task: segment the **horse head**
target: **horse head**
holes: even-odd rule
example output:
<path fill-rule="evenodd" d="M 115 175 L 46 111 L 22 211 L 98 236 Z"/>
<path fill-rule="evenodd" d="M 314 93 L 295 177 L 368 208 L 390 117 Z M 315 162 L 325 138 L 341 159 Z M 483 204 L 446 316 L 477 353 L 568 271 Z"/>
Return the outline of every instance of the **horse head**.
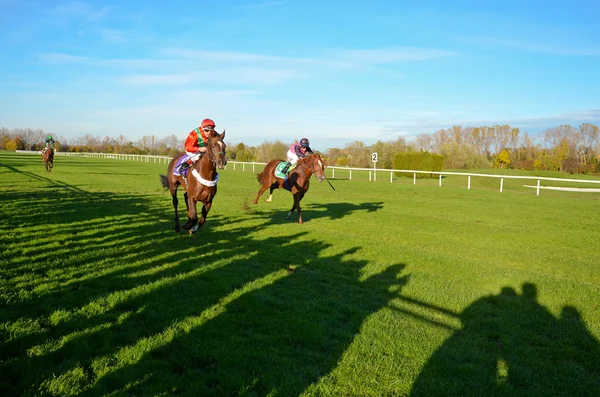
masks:
<path fill-rule="evenodd" d="M 306 161 L 306 165 L 310 168 L 312 172 L 317 178 L 320 181 L 324 180 L 325 176 L 324 171 L 326 166 L 320 154 L 316 153 L 305 157 Z"/>
<path fill-rule="evenodd" d="M 225 135 L 225 129 L 222 134 L 215 133 L 214 137 L 209 139 L 207 147 L 207 153 L 215 168 L 224 169 L 227 163 L 226 156 L 225 158 L 226 150 L 226 145 L 224 141 Z"/>

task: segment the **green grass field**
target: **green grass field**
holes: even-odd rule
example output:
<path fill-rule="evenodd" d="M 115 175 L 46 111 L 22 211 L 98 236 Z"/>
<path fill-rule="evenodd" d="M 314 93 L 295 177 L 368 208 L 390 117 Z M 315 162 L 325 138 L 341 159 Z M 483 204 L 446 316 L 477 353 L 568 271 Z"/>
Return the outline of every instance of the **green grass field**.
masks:
<path fill-rule="evenodd" d="M 158 175 L 167 169 L 164 164 L 56 156 L 54 171 L 46 174 L 40 156 L 0 152 L 0 277 L 0 396 L 165 396 L 347 396 L 460 395 L 495 396 L 600 395 L 600 325 L 599 194 L 544 191 L 538 196 L 520 182 L 506 180 L 502 194 L 497 179 L 472 180 L 472 190 L 466 190 L 466 177 L 446 177 L 440 189 L 437 180 L 396 179 L 389 184 L 389 173 L 374 183 L 363 177 L 330 179 L 336 190 L 314 178 L 303 202 L 303 226 L 285 219 L 293 199 L 287 191 L 275 191 L 273 203 L 251 204 L 259 187 L 254 172 L 228 169 L 221 172 L 219 190 L 206 224 L 197 234 L 175 233 L 170 195 L 161 188 Z M 180 209 L 184 207 L 180 189 Z"/>

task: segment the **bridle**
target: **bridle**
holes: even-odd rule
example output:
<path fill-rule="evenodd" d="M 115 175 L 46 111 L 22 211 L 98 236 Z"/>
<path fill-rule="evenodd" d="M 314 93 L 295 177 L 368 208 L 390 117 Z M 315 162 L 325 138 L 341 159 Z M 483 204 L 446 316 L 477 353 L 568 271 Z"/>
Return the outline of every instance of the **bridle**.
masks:
<path fill-rule="evenodd" d="M 316 161 L 322 161 L 322 160 L 320 156 L 321 155 L 315 154 L 313 155 L 313 159 L 311 159 L 311 170 L 316 174 L 315 168 L 316 164 L 315 165 Z M 323 166 L 321 164 L 321 170 L 323 170 Z"/>
<path fill-rule="evenodd" d="M 315 164 L 315 158 L 320 160 L 320 156 L 317 154 L 312 154 L 314 155 L 310 155 L 310 165 L 306 164 L 303 162 L 302 161 L 301 166 L 308 167 L 311 169 L 312 173 L 316 175 L 317 173 L 315 169 L 316 165 Z M 305 157 L 308 158 L 309 156 Z"/>
<path fill-rule="evenodd" d="M 209 157 L 209 161 L 210 159 L 213 164 L 214 168 L 217 168 L 217 157 L 225 154 L 225 153 L 222 149 L 221 151 L 216 153 L 215 155 L 212 150 L 215 145 L 212 140 L 216 138 L 211 138 L 209 141 L 207 150 Z M 223 142 L 219 138 L 218 142 Z"/>

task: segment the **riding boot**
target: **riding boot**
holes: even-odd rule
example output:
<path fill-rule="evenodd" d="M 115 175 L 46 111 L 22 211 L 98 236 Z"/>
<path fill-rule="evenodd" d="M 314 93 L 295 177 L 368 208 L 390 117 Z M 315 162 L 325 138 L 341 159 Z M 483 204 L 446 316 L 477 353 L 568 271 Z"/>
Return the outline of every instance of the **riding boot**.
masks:
<path fill-rule="evenodd" d="M 179 174 L 182 175 L 184 171 L 190 168 L 193 163 L 189 160 L 181 164 L 178 170 Z"/>
<path fill-rule="evenodd" d="M 291 165 L 291 163 L 289 162 L 287 162 L 283 169 L 280 171 L 284 174 L 288 174 L 287 173 Z"/>

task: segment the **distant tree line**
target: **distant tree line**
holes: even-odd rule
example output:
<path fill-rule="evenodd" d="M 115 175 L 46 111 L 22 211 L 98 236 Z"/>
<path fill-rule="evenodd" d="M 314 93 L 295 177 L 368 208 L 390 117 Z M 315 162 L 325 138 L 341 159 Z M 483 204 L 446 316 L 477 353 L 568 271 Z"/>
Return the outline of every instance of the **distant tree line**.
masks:
<path fill-rule="evenodd" d="M 69 152 L 91 152 L 129 154 L 158 155 L 168 155 L 173 156 L 183 149 L 184 139 L 171 134 L 163 139 L 155 136 L 145 136 L 134 142 L 122 135 L 115 138 L 107 136 L 103 138 L 89 134 L 85 134 L 80 137 L 67 139 L 58 134 L 37 129 L 27 129 L 21 128 L 9 129 L 0 127 L 0 150 L 40 150 L 45 146 L 44 141 L 48 135 L 52 135 L 55 142 L 55 150 Z"/>
<path fill-rule="evenodd" d="M 403 136 L 387 142 L 379 141 L 370 146 L 360 141 L 355 141 L 342 148 L 331 148 L 323 154 L 330 165 L 367 168 L 372 167 L 371 152 L 378 152 L 378 168 L 393 168 L 395 154 L 416 151 L 442 155 L 444 159 L 444 169 L 512 168 L 516 169 L 561 171 L 571 173 L 600 173 L 600 134 L 597 125 L 585 123 L 578 126 L 562 125 L 548 129 L 534 136 L 508 125 L 472 127 L 455 126 L 428 134 L 418 134 L 414 140 L 407 141 Z M 154 136 L 145 136 L 134 142 L 121 135 L 117 138 L 93 136 L 89 134 L 76 138 L 66 139 L 51 132 L 56 142 L 55 146 L 59 151 L 76 152 L 92 152 L 163 155 L 172 156 L 183 150 L 184 138 L 171 135 L 161 139 Z M 250 146 L 243 143 L 228 144 L 228 157 L 232 160 L 246 162 L 266 162 L 275 158 L 284 159 L 290 144 L 278 140 L 265 142 L 257 146 Z M 0 150 L 40 150 L 48 133 L 40 129 L 14 129 L 0 128 Z"/>

